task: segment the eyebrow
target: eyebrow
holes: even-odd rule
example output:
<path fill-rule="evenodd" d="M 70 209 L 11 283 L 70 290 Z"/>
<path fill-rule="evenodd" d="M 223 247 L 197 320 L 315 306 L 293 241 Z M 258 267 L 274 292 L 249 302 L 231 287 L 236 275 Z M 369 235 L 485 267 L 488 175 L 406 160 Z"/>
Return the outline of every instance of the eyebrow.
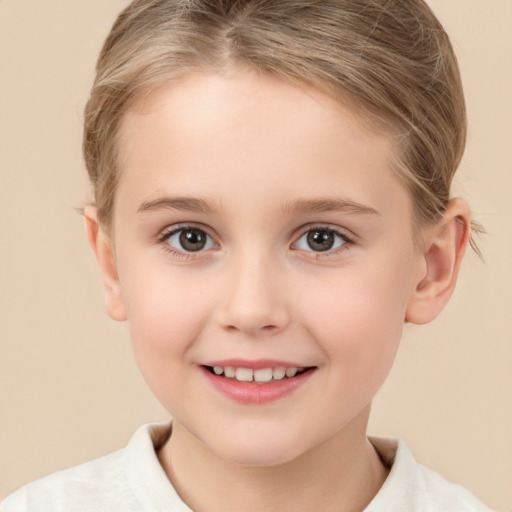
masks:
<path fill-rule="evenodd" d="M 288 204 L 283 207 L 283 213 L 286 215 L 318 213 L 333 211 L 338 211 L 353 214 L 380 215 L 378 211 L 373 208 L 347 199 L 337 198 L 328 198 L 326 199 L 299 199 Z M 142 213 L 167 209 L 196 212 L 206 214 L 212 214 L 218 211 L 213 205 L 204 199 L 187 197 L 163 197 L 149 201 L 144 201 L 138 208 L 138 213 Z"/>
<path fill-rule="evenodd" d="M 380 216 L 379 212 L 373 208 L 344 198 L 328 198 L 326 199 L 301 199 L 294 201 L 283 208 L 283 213 L 291 215 L 301 213 L 307 214 L 312 213 L 317 213 L 334 211 L 338 211 L 353 214 L 358 214 L 375 215 Z"/>
<path fill-rule="evenodd" d="M 207 214 L 212 214 L 218 210 L 211 204 L 203 199 L 186 197 L 164 197 L 149 201 L 144 201 L 139 207 L 137 211 L 141 213 L 165 209 L 169 209 L 202 213 Z"/>

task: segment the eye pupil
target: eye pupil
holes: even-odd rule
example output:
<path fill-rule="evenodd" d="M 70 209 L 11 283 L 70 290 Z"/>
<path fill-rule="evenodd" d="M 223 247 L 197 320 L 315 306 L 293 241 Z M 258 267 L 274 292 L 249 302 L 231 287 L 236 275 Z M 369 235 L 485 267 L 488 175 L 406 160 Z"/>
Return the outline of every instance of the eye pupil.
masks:
<path fill-rule="evenodd" d="M 183 248 L 187 251 L 194 252 L 202 250 L 205 246 L 207 241 L 207 235 L 202 231 L 198 229 L 188 229 L 182 231 L 179 238 L 180 243 Z"/>
<path fill-rule="evenodd" d="M 335 242 L 335 235 L 333 231 L 327 230 L 313 230 L 308 233 L 307 238 L 307 242 L 310 248 L 316 251 L 322 252 L 330 249 L 334 246 Z"/>

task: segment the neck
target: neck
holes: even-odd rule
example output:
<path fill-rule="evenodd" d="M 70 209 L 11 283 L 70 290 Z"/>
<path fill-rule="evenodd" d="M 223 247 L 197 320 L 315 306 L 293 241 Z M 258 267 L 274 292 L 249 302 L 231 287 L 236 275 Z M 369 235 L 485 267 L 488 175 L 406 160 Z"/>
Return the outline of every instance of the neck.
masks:
<path fill-rule="evenodd" d="M 248 467 L 227 461 L 215 455 L 178 422 L 173 422 L 173 432 L 169 440 L 159 452 L 160 462 L 178 493 L 191 509 L 197 512 L 213 512 L 229 510 L 244 510 L 248 512 L 267 510 L 292 510 L 299 512 L 317 509 L 327 512 L 352 512 L 364 510 L 381 487 L 387 475 L 387 471 L 365 435 L 367 415 L 363 430 L 359 425 L 351 425 L 320 445 L 290 462 L 270 467 Z"/>

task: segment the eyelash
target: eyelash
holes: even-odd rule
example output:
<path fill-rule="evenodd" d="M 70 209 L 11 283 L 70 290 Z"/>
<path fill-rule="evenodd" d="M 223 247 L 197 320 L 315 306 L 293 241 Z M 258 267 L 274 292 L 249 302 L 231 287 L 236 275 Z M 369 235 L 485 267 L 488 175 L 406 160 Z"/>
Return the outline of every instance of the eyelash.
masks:
<path fill-rule="evenodd" d="M 318 251 L 302 249 L 296 249 L 301 251 L 311 253 L 312 257 L 316 259 L 328 258 L 337 255 L 341 252 L 347 250 L 350 246 L 354 244 L 354 240 L 346 234 L 332 227 L 325 225 L 313 225 L 301 230 L 301 234 L 291 246 L 292 248 L 297 245 L 299 241 L 309 233 L 316 231 L 329 233 L 342 240 L 341 244 L 333 249 L 328 249 L 324 251 Z M 204 249 L 194 251 L 178 250 L 168 243 L 169 238 L 179 233 L 194 230 L 205 234 L 213 243 L 217 245 L 213 239 L 204 228 L 192 224 L 185 224 L 167 228 L 158 236 L 157 243 L 162 245 L 165 251 L 175 257 L 187 260 L 196 257 L 196 253 L 204 252 Z"/>
<path fill-rule="evenodd" d="M 209 239 L 213 241 L 213 239 L 204 228 L 196 225 L 185 224 L 172 227 L 166 228 L 157 239 L 157 243 L 163 246 L 163 249 L 174 257 L 180 258 L 186 260 L 188 260 L 195 257 L 196 252 L 198 253 L 203 252 L 202 250 L 196 251 L 182 251 L 175 248 L 168 243 L 169 238 L 181 232 L 183 232 L 195 230 L 204 233 Z"/>
<path fill-rule="evenodd" d="M 292 245 L 295 246 L 300 242 L 300 240 L 310 233 L 315 232 L 325 232 L 331 234 L 340 239 L 341 239 L 342 243 L 333 249 L 328 249 L 324 251 L 304 250 L 303 251 L 312 254 L 308 257 L 316 259 L 321 259 L 338 256 L 342 252 L 347 250 L 355 243 L 353 238 L 337 229 L 327 225 L 311 225 L 300 232 L 302 233 Z"/>

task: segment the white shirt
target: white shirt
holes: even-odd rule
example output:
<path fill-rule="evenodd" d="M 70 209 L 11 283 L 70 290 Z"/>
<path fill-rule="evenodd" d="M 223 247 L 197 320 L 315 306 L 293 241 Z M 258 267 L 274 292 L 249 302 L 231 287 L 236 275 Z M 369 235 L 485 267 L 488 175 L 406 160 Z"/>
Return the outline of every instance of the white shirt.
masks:
<path fill-rule="evenodd" d="M 139 428 L 125 448 L 106 456 L 69 469 L 55 473 L 23 487 L 7 498 L 0 506 L 0 512 L 191 512 L 190 508 L 182 501 L 167 477 L 157 458 L 156 451 L 168 438 L 170 431 L 170 424 L 150 424 Z M 384 462 L 392 467 L 383 486 L 364 512 L 490 512 L 488 508 L 481 503 L 468 491 L 462 487 L 448 482 L 438 474 L 418 464 L 404 442 L 382 438 L 371 438 L 372 443 Z"/>

